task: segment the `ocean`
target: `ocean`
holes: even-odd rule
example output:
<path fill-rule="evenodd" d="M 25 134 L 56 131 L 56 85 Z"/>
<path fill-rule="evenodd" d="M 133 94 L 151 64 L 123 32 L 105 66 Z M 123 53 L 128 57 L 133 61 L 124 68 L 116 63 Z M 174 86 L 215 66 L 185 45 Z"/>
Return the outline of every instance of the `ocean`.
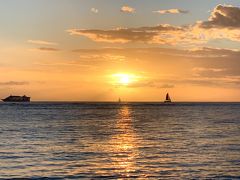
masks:
<path fill-rule="evenodd" d="M 240 103 L 177 103 L 168 105 L 160 103 L 68 103 L 35 102 L 31 103 L 0 103 L 0 179 L 18 178 L 45 179 L 146 179 L 240 179 Z"/>

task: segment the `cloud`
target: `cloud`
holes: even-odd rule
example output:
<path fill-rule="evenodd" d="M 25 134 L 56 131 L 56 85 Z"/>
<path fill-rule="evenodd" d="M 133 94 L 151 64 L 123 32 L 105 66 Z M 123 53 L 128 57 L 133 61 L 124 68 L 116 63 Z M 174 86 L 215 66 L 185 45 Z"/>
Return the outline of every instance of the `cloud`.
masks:
<path fill-rule="evenodd" d="M 109 61 L 117 63 L 118 66 L 113 67 L 125 67 L 133 70 L 136 75 L 141 75 L 142 78 L 138 79 L 138 81 L 128 84 L 127 88 L 161 88 L 165 89 L 178 87 L 188 87 L 197 86 L 202 87 L 235 88 L 240 88 L 240 63 L 239 59 L 240 55 L 240 50 L 207 47 L 190 49 L 164 48 L 155 47 L 153 48 L 125 48 L 107 48 L 85 49 L 77 49 L 73 50 L 74 53 L 78 53 L 81 58 L 79 59 L 79 63 L 85 63 L 91 65 L 102 66 L 97 62 Z M 120 84 L 112 84 L 117 88 L 123 86 Z M 122 57 L 125 61 L 119 61 Z M 157 75 L 153 73 L 157 71 Z M 142 70 L 140 67 L 144 67 Z M 136 67 L 137 63 L 138 67 Z"/>
<path fill-rule="evenodd" d="M 149 81 L 145 81 L 147 82 L 133 82 L 127 85 L 119 84 L 115 84 L 115 87 L 119 88 L 120 87 L 136 88 L 141 88 L 148 87 L 149 88 L 154 87 L 154 86 L 153 82 Z"/>
<path fill-rule="evenodd" d="M 91 64 L 97 64 L 97 62 L 107 61 L 116 62 L 120 63 L 125 64 L 130 67 L 135 67 L 136 63 L 141 65 L 145 67 L 146 71 L 149 69 L 149 71 L 158 71 L 162 73 L 169 73 L 168 71 L 175 72 L 174 67 L 177 66 L 177 74 L 183 72 L 183 76 L 187 76 L 183 79 L 190 81 L 179 82 L 178 84 L 174 81 L 180 78 L 178 77 L 174 77 L 171 79 L 166 79 L 173 74 L 168 74 L 157 82 L 154 79 L 154 82 L 144 81 L 145 83 L 148 82 L 147 84 L 152 87 L 160 87 L 164 84 L 176 85 L 185 83 L 190 84 L 190 82 L 195 80 L 198 81 L 214 81 L 215 79 L 210 78 L 223 78 L 227 77 L 240 76 L 240 63 L 239 59 L 240 55 L 240 50 L 222 49 L 218 48 L 204 47 L 205 48 L 191 49 L 161 48 L 111 48 L 89 49 L 78 49 L 74 50 L 74 53 L 79 53 L 82 58 L 79 60 Z M 141 85 L 139 84 L 134 84 L 135 87 Z M 151 66 L 154 70 L 148 68 Z M 124 59 L 122 61 L 118 59 Z M 154 67 L 151 65 L 154 64 Z"/>
<path fill-rule="evenodd" d="M 171 89 L 176 87 L 177 85 L 178 87 L 185 86 L 198 86 L 213 87 L 238 88 L 240 87 L 240 76 L 224 76 L 214 77 L 201 76 L 197 77 L 187 77 L 169 78 L 153 79 L 148 81 L 146 80 L 144 81 L 134 82 L 127 85 L 115 84 L 115 87 L 118 88 L 124 87 L 131 88 L 147 88 L 166 89 Z"/>
<path fill-rule="evenodd" d="M 238 58 L 240 55 L 240 50 L 231 49 L 215 48 L 207 47 L 191 49 L 186 49 L 166 48 L 161 48 L 155 47 L 157 48 L 109 48 L 89 49 L 74 49 L 73 52 L 77 53 L 81 53 L 81 57 L 86 57 L 91 58 L 98 57 L 96 58 L 103 57 L 104 57 L 104 55 L 110 54 L 118 56 L 125 56 L 126 58 L 125 54 L 133 54 L 142 56 L 144 54 L 164 55 L 176 57 L 193 58 L 201 59 L 202 57 L 203 59 L 210 58 L 216 59 L 225 58 L 223 59 L 230 57 L 234 58 Z"/>
<path fill-rule="evenodd" d="M 127 85 L 127 87 L 132 88 L 141 88 L 145 87 L 164 89 L 168 89 L 176 87 L 172 84 L 161 84 L 160 82 L 156 81 L 149 81 L 147 82 L 137 82 Z"/>
<path fill-rule="evenodd" d="M 212 40 L 220 39 L 224 39 L 233 41 L 240 42 L 240 8 L 231 6 L 218 5 L 212 12 L 210 17 L 208 21 L 200 21 L 193 24 L 182 26 L 174 26 L 166 24 L 162 24 L 154 26 L 144 27 L 126 28 L 104 29 L 70 29 L 66 31 L 71 35 L 83 36 L 97 42 L 120 43 L 129 43 L 133 42 L 144 43 L 148 43 L 174 45 L 182 45 L 186 46 L 206 44 L 208 42 Z M 177 9 L 170 10 L 163 10 L 158 13 L 188 13 L 184 11 Z"/>
<path fill-rule="evenodd" d="M 166 84 L 168 83 L 164 84 L 163 85 L 162 80 L 150 79 L 145 78 L 147 77 L 139 77 L 135 80 L 137 81 L 134 81 L 126 85 L 125 84 L 117 83 L 113 83 L 113 85 L 117 88 L 125 87 L 130 88 L 149 88 L 168 89 L 176 87 L 172 84 Z"/>
<path fill-rule="evenodd" d="M 176 87 L 172 84 L 164 84 L 158 87 L 161 88 L 166 88 L 167 89 Z"/>
<path fill-rule="evenodd" d="M 131 7 L 127 6 L 123 6 L 122 8 L 121 6 L 121 12 L 128 13 L 134 13 L 135 11 L 135 9 Z"/>
<path fill-rule="evenodd" d="M 212 12 L 211 15 L 207 21 L 200 22 L 200 27 L 203 28 L 207 29 L 212 28 L 227 28 L 232 29 L 236 28 L 239 29 L 240 27 L 240 9 L 239 7 L 235 7 L 228 5 L 217 5 Z"/>
<path fill-rule="evenodd" d="M 57 45 L 57 43 L 53 42 L 38 40 L 28 40 L 27 42 L 32 44 L 43 45 Z"/>
<path fill-rule="evenodd" d="M 95 8 L 91 8 L 91 12 L 95 13 L 96 15 L 99 11 L 99 10 Z"/>
<path fill-rule="evenodd" d="M 129 88 L 147 88 L 166 89 L 171 89 L 176 87 L 176 86 L 180 87 L 181 86 L 197 86 L 216 87 L 232 87 L 239 88 L 240 86 L 240 76 L 230 76 L 210 77 L 200 76 L 198 77 L 187 77 L 175 78 L 157 79 L 144 82 L 134 82 L 125 86 L 120 84 L 119 85 L 115 85 L 116 88 L 119 88 L 123 86 Z"/>
<path fill-rule="evenodd" d="M 231 49 L 217 48 L 205 47 L 201 47 L 203 48 L 189 49 L 188 55 L 185 56 L 187 56 L 191 55 L 191 57 L 198 58 L 223 58 L 232 57 L 236 57 L 240 55 L 240 51 L 238 50 Z"/>
<path fill-rule="evenodd" d="M 181 32 L 182 31 L 183 33 L 183 28 L 174 26 L 166 25 L 168 24 L 162 24 L 164 25 L 160 25 L 151 27 L 128 28 L 120 28 L 107 30 L 95 29 L 69 29 L 68 32 L 72 35 L 84 36 L 94 41 L 101 42 L 119 43 L 138 42 L 150 43 L 167 44 L 175 43 L 176 40 L 181 40 L 176 38 L 177 34 Z"/>
<path fill-rule="evenodd" d="M 169 9 L 167 10 L 163 10 L 153 11 L 154 13 L 165 14 L 184 14 L 188 13 L 188 11 L 179 9 Z"/>
<path fill-rule="evenodd" d="M 208 68 L 200 67 L 196 67 L 192 69 L 193 71 L 200 72 L 208 71 L 213 72 L 221 72 L 226 70 L 227 69 L 217 68 Z"/>
<path fill-rule="evenodd" d="M 240 77 L 230 76 L 224 76 L 222 77 L 205 77 L 191 78 L 179 80 L 175 81 L 175 83 L 182 84 L 187 84 L 199 86 L 205 86 L 210 87 L 208 86 L 217 87 L 239 87 L 240 83 Z"/>
<path fill-rule="evenodd" d="M 195 24 L 197 25 L 192 26 L 192 33 L 195 34 L 201 34 L 201 38 L 207 42 L 208 41 L 214 39 L 226 39 L 239 42 L 240 40 L 240 9 L 239 7 L 235 7 L 228 5 L 217 5 L 213 10 L 208 20 L 206 21 L 200 21 Z"/>
<path fill-rule="evenodd" d="M 56 67 L 61 68 L 59 67 L 64 67 L 65 70 L 68 67 L 83 68 L 95 68 L 95 66 L 94 65 L 84 64 L 80 63 L 76 61 L 63 61 L 61 62 L 54 63 L 52 62 L 39 62 L 33 63 L 38 66 L 54 67 L 52 68 Z"/>
<path fill-rule="evenodd" d="M 8 81 L 6 82 L 0 82 L 0 85 L 3 86 L 17 86 L 28 85 L 29 83 L 30 82 L 21 81 L 23 82 L 19 81 Z"/>
<path fill-rule="evenodd" d="M 198 77 L 220 77 L 224 75 L 225 73 L 226 75 L 227 69 L 225 68 L 209 67 L 194 67 L 193 69 L 192 67 L 193 74 L 194 72 L 193 76 Z"/>
<path fill-rule="evenodd" d="M 83 60 L 90 62 L 97 61 L 97 62 L 108 61 L 117 62 L 126 61 L 126 56 L 113 54 L 111 53 L 106 53 L 98 54 L 94 53 L 96 54 L 84 54 L 80 55 L 80 59 Z M 76 51 L 77 53 L 77 50 Z"/>
<path fill-rule="evenodd" d="M 239 37 L 240 31 L 240 29 L 236 29 L 218 28 L 213 28 L 205 29 L 207 28 L 202 28 L 201 24 L 196 24 L 198 25 L 194 26 L 193 27 L 191 30 L 191 34 L 198 39 L 195 39 L 199 42 L 206 43 L 210 41 L 210 40 L 214 40 L 219 39 L 219 40 L 223 39 L 228 40 L 239 42 L 240 40 L 240 35 Z"/>
<path fill-rule="evenodd" d="M 37 50 L 38 51 L 54 52 L 61 51 L 59 49 L 55 48 L 44 47 L 40 47 L 40 48 L 29 49 L 35 51 Z"/>

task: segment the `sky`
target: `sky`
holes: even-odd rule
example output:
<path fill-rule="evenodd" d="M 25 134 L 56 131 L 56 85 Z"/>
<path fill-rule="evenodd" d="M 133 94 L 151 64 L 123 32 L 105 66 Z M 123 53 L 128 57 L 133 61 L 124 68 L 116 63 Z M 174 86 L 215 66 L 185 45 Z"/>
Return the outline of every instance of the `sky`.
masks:
<path fill-rule="evenodd" d="M 117 101 L 119 97 L 124 101 L 163 101 L 167 92 L 174 101 L 240 101 L 240 4 L 238 0 L 117 0 L 0 0 L 0 97 L 3 98 L 9 95 L 30 95 L 34 101 Z"/>

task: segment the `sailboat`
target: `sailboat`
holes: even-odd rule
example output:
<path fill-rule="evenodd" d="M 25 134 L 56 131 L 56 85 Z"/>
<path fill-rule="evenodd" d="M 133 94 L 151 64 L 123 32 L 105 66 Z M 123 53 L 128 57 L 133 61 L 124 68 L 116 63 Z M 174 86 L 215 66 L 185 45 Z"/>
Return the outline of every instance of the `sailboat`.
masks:
<path fill-rule="evenodd" d="M 166 98 L 164 102 L 165 103 L 171 103 L 171 99 L 169 94 L 167 92 L 166 97 Z"/>
<path fill-rule="evenodd" d="M 122 102 L 120 98 L 118 99 L 118 103 L 121 103 Z"/>

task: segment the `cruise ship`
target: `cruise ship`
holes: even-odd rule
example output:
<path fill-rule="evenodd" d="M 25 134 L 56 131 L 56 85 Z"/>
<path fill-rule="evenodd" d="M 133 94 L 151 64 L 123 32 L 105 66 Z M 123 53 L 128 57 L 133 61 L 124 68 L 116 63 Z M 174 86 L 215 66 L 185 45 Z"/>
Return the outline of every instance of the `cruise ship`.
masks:
<path fill-rule="evenodd" d="M 31 98 L 24 95 L 25 96 L 15 96 L 9 95 L 11 96 L 4 98 L 6 99 L 2 99 L 2 101 L 7 102 L 30 102 L 30 100 Z"/>

